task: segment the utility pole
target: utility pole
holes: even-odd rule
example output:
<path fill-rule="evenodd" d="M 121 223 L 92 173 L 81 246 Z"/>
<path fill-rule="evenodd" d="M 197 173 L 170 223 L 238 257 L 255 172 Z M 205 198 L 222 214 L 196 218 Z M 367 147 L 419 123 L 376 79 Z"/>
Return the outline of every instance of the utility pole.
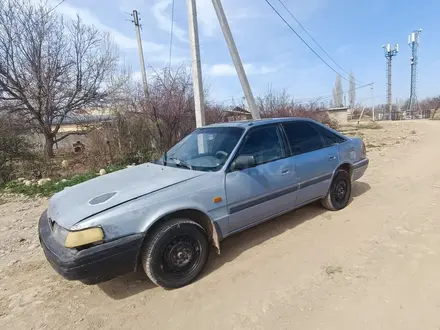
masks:
<path fill-rule="evenodd" d="M 374 123 L 375 120 L 375 99 L 374 86 L 374 82 L 372 82 L 371 85 L 372 101 L 372 119 Z"/>
<path fill-rule="evenodd" d="M 408 37 L 408 44 L 412 51 L 412 55 L 410 60 L 411 66 L 411 82 L 410 91 L 409 106 L 407 112 L 413 119 L 414 114 L 417 110 L 418 101 L 417 98 L 417 87 L 416 89 L 417 81 L 417 74 L 418 56 L 419 34 L 423 31 L 420 29 L 418 30 L 414 30 Z"/>
<path fill-rule="evenodd" d="M 233 38 L 226 16 L 220 0 L 212 0 L 213 5 L 215 10 L 223 33 L 233 62 L 239 78 L 243 91 L 252 115 L 252 119 L 260 119 L 260 114 L 255 102 L 255 100 L 246 75 L 245 71 Z"/>
<path fill-rule="evenodd" d="M 398 44 L 396 44 L 394 49 L 392 49 L 390 44 L 386 44 L 388 45 L 383 45 L 385 58 L 387 59 L 387 99 L 389 110 L 390 116 L 390 120 L 392 120 L 392 60 L 397 54 L 399 50 L 399 48 Z"/>
<path fill-rule="evenodd" d="M 365 109 L 365 107 L 363 107 L 362 111 L 358 120 L 358 124 L 359 124 L 363 116 Z"/>
<path fill-rule="evenodd" d="M 205 125 L 205 118 L 204 101 L 203 86 L 200 53 L 199 38 L 198 29 L 196 0 L 187 0 L 188 23 L 189 25 L 189 35 L 191 51 L 192 61 L 192 73 L 195 105 L 196 125 L 198 127 Z"/>
<path fill-rule="evenodd" d="M 141 35 L 140 31 L 139 14 L 137 10 L 133 10 L 132 17 L 133 15 L 133 20 L 132 22 L 134 23 L 137 35 L 138 48 L 140 60 L 141 72 L 143 84 L 144 92 L 146 99 L 150 98 L 149 97 L 148 85 L 145 67 L 144 57 L 142 43 Z"/>

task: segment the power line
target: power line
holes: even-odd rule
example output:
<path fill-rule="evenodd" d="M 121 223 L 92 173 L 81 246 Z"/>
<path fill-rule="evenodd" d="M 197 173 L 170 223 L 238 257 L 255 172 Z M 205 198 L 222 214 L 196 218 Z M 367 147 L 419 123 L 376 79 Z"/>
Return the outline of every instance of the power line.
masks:
<path fill-rule="evenodd" d="M 169 71 L 171 71 L 172 57 L 173 36 L 174 32 L 174 22 L 175 4 L 175 0 L 173 0 L 172 3 L 171 21 L 170 36 L 169 56 Z"/>
<path fill-rule="evenodd" d="M 333 94 L 327 94 L 329 95 L 325 95 L 316 97 L 304 97 L 300 98 L 303 100 L 293 102 L 294 104 L 298 104 L 306 102 L 315 101 L 319 101 L 328 99 L 333 97 Z M 219 101 L 214 102 L 223 104 L 229 102 L 234 102 L 238 101 L 238 102 L 245 99 L 245 97 L 231 97 L 231 98 Z M 366 84 L 356 87 L 354 90 L 365 88 L 372 85 L 374 83 L 368 83 L 370 84 Z M 350 91 L 349 89 L 345 90 L 341 92 L 336 94 L 343 94 Z M 298 95 L 294 95 L 294 97 L 298 97 Z"/>
<path fill-rule="evenodd" d="M 349 73 L 340 66 L 332 57 L 317 41 L 308 31 L 287 7 L 282 0 L 278 0 L 279 2 L 289 14 L 296 22 L 302 29 L 311 39 L 321 50 L 334 64 L 346 74 L 350 77 L 350 73 Z M 358 83 L 363 84 L 362 82 L 355 78 L 354 78 Z"/>
<path fill-rule="evenodd" d="M 333 93 L 332 95 L 327 95 L 314 98 L 313 97 L 309 98 L 305 98 L 305 100 L 294 102 L 296 103 L 300 103 L 312 101 L 319 101 L 328 99 L 333 97 Z M 364 88 L 372 85 L 372 83 L 371 83 L 356 87 L 354 90 L 356 90 Z M 338 95 L 343 94 L 350 91 L 348 88 L 347 90 L 343 90 L 342 92 L 335 94 Z"/>
<path fill-rule="evenodd" d="M 231 98 L 219 101 L 215 101 L 213 102 L 223 104 L 228 103 L 235 103 L 242 102 L 246 99 L 245 98 L 244 96 L 240 97 L 231 97 Z"/>
<path fill-rule="evenodd" d="M 366 85 L 359 86 L 354 89 L 355 90 L 361 89 L 372 85 L 372 83 L 368 83 L 370 84 L 364 84 Z M 333 94 L 329 95 L 323 96 L 317 98 L 315 98 L 319 100 L 320 99 L 332 98 L 333 96 Z M 346 93 L 350 91 L 350 89 L 346 89 L 348 90 L 344 90 L 338 93 L 335 94 L 337 95 Z"/>
<path fill-rule="evenodd" d="M 67 0 L 61 0 L 58 4 L 51 8 L 46 14 L 47 15 L 49 14 L 57 8 L 63 3 Z"/>
<path fill-rule="evenodd" d="M 44 14 L 40 19 L 40 20 L 44 18 L 54 11 L 57 8 L 67 0 L 61 0 L 60 2 L 55 5 L 55 6 L 51 8 L 45 13 Z M 18 4 L 18 1 L 14 1 L 15 3 L 16 4 L 22 8 L 22 4 Z"/>
<path fill-rule="evenodd" d="M 342 75 L 326 62 L 312 47 L 308 44 L 284 18 L 268 0 L 265 0 L 266 2 L 272 9 L 295 34 L 317 57 L 329 68 L 339 76 L 345 80 L 348 81 L 350 80 L 348 79 Z"/>
<path fill-rule="evenodd" d="M 356 90 L 364 88 L 372 85 L 372 83 L 368 83 L 370 84 L 364 84 L 366 85 L 359 86 L 352 90 Z M 346 89 L 348 90 L 343 90 L 342 92 L 338 93 L 335 94 L 337 95 L 346 93 L 350 91 L 350 89 Z M 326 99 L 334 97 L 332 96 L 334 95 L 329 95 L 331 96 L 328 96 L 324 98 L 322 97 L 317 99 L 317 101 L 321 100 L 322 99 Z"/>

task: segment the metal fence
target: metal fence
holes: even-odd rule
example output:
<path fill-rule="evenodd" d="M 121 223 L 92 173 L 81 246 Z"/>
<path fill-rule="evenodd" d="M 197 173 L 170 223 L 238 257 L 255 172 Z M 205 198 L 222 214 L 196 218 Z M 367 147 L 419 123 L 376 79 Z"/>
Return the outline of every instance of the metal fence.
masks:
<path fill-rule="evenodd" d="M 375 119 L 380 121 L 381 120 L 399 120 L 420 119 L 427 119 L 431 118 L 432 112 L 432 110 L 424 110 L 410 113 L 399 111 L 392 111 L 391 113 L 388 111 L 384 110 L 382 111 L 380 110 L 375 113 Z"/>

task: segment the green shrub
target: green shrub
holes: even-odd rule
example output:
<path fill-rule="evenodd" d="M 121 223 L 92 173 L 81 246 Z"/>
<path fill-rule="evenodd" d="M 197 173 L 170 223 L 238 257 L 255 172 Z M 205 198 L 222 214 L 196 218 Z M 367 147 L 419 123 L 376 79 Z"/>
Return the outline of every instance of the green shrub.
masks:
<path fill-rule="evenodd" d="M 62 191 L 64 188 L 73 186 L 84 182 L 92 179 L 100 175 L 94 172 L 90 172 L 83 174 L 74 176 L 68 179 L 57 181 L 53 181 L 47 182 L 40 186 L 33 182 L 33 185 L 27 186 L 22 182 L 15 181 L 11 181 L 3 185 L 0 189 L 8 193 L 18 194 L 30 196 L 44 196 L 49 197 L 58 192 Z M 105 168 L 107 174 L 111 173 L 119 170 L 125 168 L 125 166 L 119 165 L 112 165 Z"/>

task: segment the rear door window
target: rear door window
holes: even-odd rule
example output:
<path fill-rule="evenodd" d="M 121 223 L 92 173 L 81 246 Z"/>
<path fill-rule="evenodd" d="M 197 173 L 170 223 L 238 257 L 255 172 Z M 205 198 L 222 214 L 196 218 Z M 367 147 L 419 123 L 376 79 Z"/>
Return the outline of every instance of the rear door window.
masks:
<path fill-rule="evenodd" d="M 308 122 L 304 121 L 293 121 L 286 123 L 282 124 L 287 136 L 291 149 L 292 155 L 297 155 L 321 149 L 327 146 L 326 145 L 323 139 L 316 129 L 313 128 Z"/>

